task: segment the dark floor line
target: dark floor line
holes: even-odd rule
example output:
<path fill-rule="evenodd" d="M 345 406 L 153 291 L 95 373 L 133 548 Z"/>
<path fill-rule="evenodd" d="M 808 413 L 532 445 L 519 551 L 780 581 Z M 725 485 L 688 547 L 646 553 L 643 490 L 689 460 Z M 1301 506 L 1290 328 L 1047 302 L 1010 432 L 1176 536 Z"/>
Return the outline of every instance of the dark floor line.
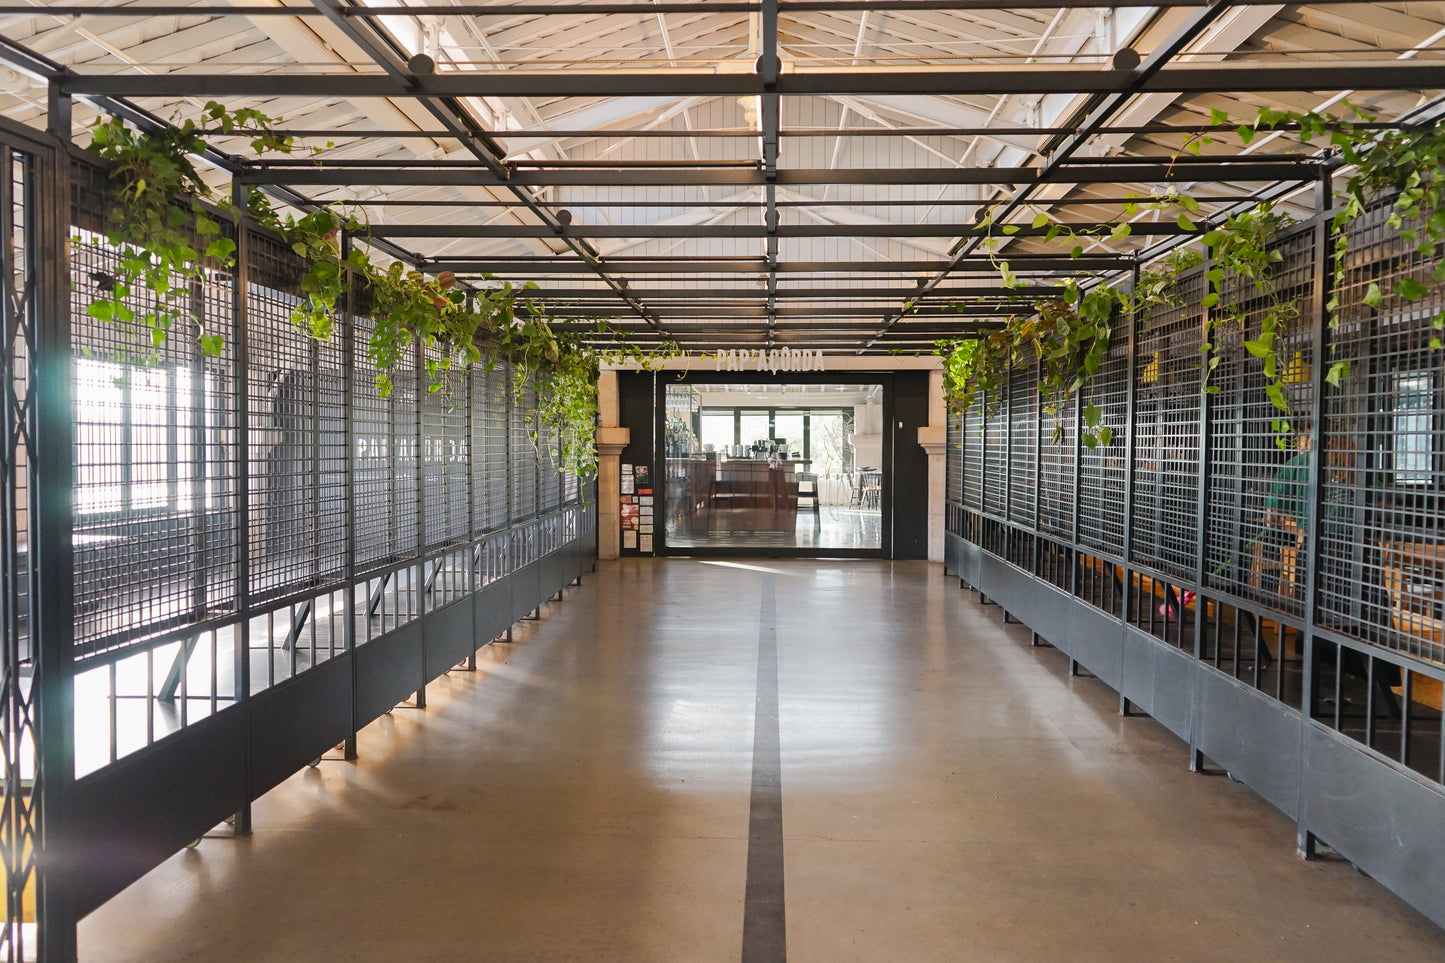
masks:
<path fill-rule="evenodd" d="M 741 963 L 783 963 L 786 959 L 786 921 L 784 891 L 784 867 L 777 655 L 775 581 L 770 574 L 763 581 L 759 635 L 749 833 Z"/>

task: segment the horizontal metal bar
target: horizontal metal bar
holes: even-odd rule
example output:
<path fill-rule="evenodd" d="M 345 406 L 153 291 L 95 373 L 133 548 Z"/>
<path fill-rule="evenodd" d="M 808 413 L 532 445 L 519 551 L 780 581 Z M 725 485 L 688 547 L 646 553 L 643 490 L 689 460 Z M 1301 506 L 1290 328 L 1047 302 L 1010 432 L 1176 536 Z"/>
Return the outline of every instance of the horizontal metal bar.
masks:
<path fill-rule="evenodd" d="M 783 286 L 772 292 L 762 288 L 708 289 L 631 287 L 630 294 L 651 304 L 664 300 L 679 299 L 765 300 L 772 296 L 780 300 L 797 299 L 824 300 L 909 299 L 916 290 L 912 287 L 864 287 L 790 288 Z M 1056 293 L 1056 287 L 1041 285 L 1026 285 L 1015 288 L 984 286 L 969 288 L 934 289 L 927 297 L 934 300 L 954 298 L 1001 298 L 1011 296 L 1029 297 Z M 605 288 L 543 288 L 528 294 L 545 303 L 575 299 L 615 299 L 615 292 Z"/>
<path fill-rule="evenodd" d="M 1377 64 L 1309 62 L 1296 64 L 1254 64 L 1236 61 L 1163 67 L 1140 86 L 1132 71 L 1111 68 L 1091 70 L 1075 65 L 976 68 L 968 70 L 889 70 L 807 71 L 781 74 L 773 91 L 779 96 L 923 94 L 944 96 L 1034 94 L 1186 93 L 1365 90 L 1418 90 L 1445 87 L 1445 65 L 1427 62 L 1388 60 Z M 765 92 L 760 74 L 683 71 L 634 72 L 530 71 L 511 69 L 496 71 L 452 71 L 418 77 L 409 86 L 382 74 L 255 73 L 71 74 L 60 79 L 60 93 L 72 95 L 146 96 L 369 97 L 646 97 L 759 96 Z"/>
<path fill-rule="evenodd" d="M 569 236 L 596 238 L 719 238 L 750 239 L 774 236 L 784 239 L 846 237 L 873 238 L 908 237 L 947 238 L 1001 235 L 997 227 L 991 231 L 972 224 L 927 223 L 923 224 L 833 224 L 781 225 L 772 233 L 763 224 L 682 224 L 598 225 L 580 224 L 574 221 L 564 233 Z M 558 236 L 558 232 L 543 225 L 492 224 L 478 225 L 439 224 L 419 225 L 390 225 L 371 226 L 370 235 L 376 238 L 543 238 Z M 1169 236 L 1200 233 L 1204 228 L 1185 228 L 1175 221 L 1141 222 L 1132 225 L 1135 236 Z M 1013 225 L 1019 228 L 1010 236 L 1021 237 L 1045 236 L 1049 228 L 1034 228 L 1028 225 Z M 1101 225 L 1091 223 L 1068 226 L 1082 232 L 1097 230 Z"/>
<path fill-rule="evenodd" d="M 775 202 L 778 209 L 810 209 L 820 207 L 966 207 L 974 208 L 986 206 L 987 202 L 976 199 L 952 198 L 911 198 L 830 200 L 817 198 L 807 200 Z M 435 209 L 455 210 L 459 207 L 485 209 L 524 207 L 518 200 L 497 199 L 437 200 L 371 199 L 332 197 L 325 203 L 346 204 L 359 207 Z M 606 208 L 631 209 L 676 208 L 684 203 L 673 197 L 660 199 L 626 200 L 587 198 L 569 198 L 562 206 L 572 209 L 599 209 Z M 1136 192 L 1131 195 L 1062 198 L 1048 202 L 1051 208 L 1138 203 L 1141 196 Z M 707 208 L 745 210 L 766 208 L 765 200 L 708 200 Z M 1191 195 L 1201 203 L 1231 204 L 1254 198 L 1256 192 L 1235 196 L 1208 195 L 1195 192 Z"/>
<path fill-rule="evenodd" d="M 881 318 L 890 315 L 893 310 L 880 307 L 850 307 L 815 305 L 778 305 L 770 311 L 766 306 L 734 305 L 707 307 L 674 307 L 664 311 L 653 307 L 652 311 L 665 326 L 669 318 L 709 318 L 786 316 L 827 318 L 860 317 Z M 553 317 L 584 317 L 595 314 L 605 314 L 605 309 L 597 308 L 572 310 L 565 307 L 558 307 L 548 311 Z M 1009 316 L 1028 309 L 1017 305 L 1001 305 L 988 308 L 973 308 L 975 314 Z M 910 313 L 915 316 L 951 314 L 958 315 L 957 311 L 947 305 L 922 305 Z"/>
<path fill-rule="evenodd" d="M 736 128 L 606 128 L 560 129 L 525 129 L 467 130 L 470 136 L 480 139 L 555 140 L 560 139 L 754 139 L 763 136 L 760 130 Z M 1075 133 L 1078 128 L 1070 126 L 1047 126 L 1031 127 L 1001 123 L 995 126 L 965 127 L 881 127 L 783 128 L 778 132 L 782 138 L 837 137 L 988 137 L 1009 135 L 1051 136 Z M 453 138 L 456 132 L 447 130 L 382 128 L 375 129 L 353 128 L 343 129 L 272 127 L 269 131 L 278 136 L 304 139 L 324 137 L 335 140 L 376 138 L 423 139 Z M 1105 125 L 1096 130 L 1098 135 L 1175 133 L 1189 136 L 1235 131 L 1238 125 L 1204 125 L 1153 123 L 1134 125 Z M 1354 129 L 1392 129 L 1408 125 L 1393 121 L 1350 123 Z M 203 136 L 235 136 L 234 132 L 217 129 L 202 129 L 198 133 Z M 1271 129 L 1283 131 L 1298 130 L 1298 124 L 1282 123 Z"/>
<path fill-rule="evenodd" d="M 558 259 L 475 259 L 444 257 L 424 260 L 424 269 L 433 272 L 447 270 L 460 274 L 525 275 L 535 278 L 553 274 L 592 273 L 591 267 L 579 261 Z M 607 269 L 616 274 L 672 274 L 692 276 L 703 274 L 766 274 L 768 267 L 762 259 L 743 261 L 679 261 L 664 260 L 624 262 L 603 260 Z M 950 265 L 945 261 L 809 261 L 805 262 L 780 262 L 775 272 L 780 273 L 914 274 L 945 270 Z M 1086 255 L 1074 260 L 1067 256 L 1033 255 L 1026 257 L 1009 257 L 1009 265 L 1015 273 L 1060 271 L 1073 274 L 1082 271 L 1118 271 L 1130 269 L 1133 258 L 1114 256 Z M 974 273 L 997 274 L 997 268 L 986 258 L 980 257 L 960 262 L 951 272 L 961 274 Z"/>
<path fill-rule="evenodd" d="M 761 169 L 637 169 L 518 171 L 505 180 L 478 166 L 420 167 L 409 169 L 375 168 L 330 168 L 322 166 L 305 169 L 248 169 L 241 174 L 241 182 L 254 185 L 279 184 L 294 186 L 374 186 L 585 187 L 753 186 L 896 185 L 969 185 L 1002 186 L 1039 183 L 1038 172 L 1031 168 L 918 168 L 780 169 L 772 182 Z M 1294 162 L 1217 162 L 1186 167 L 1161 164 L 1105 166 L 1083 164 L 1060 167 L 1046 179 L 1053 183 L 1098 183 L 1190 181 L 1261 182 L 1313 178 L 1313 165 L 1304 158 Z"/>

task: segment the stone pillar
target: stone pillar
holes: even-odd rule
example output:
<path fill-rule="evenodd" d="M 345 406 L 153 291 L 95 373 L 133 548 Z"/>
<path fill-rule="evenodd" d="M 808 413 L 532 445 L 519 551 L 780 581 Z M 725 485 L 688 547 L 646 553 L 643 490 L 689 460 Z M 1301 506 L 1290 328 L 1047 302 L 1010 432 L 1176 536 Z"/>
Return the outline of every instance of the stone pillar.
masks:
<path fill-rule="evenodd" d="M 598 402 L 600 425 L 596 437 L 598 453 L 598 559 L 617 559 L 620 554 L 620 454 L 630 441 L 630 429 L 618 426 L 620 414 L 618 394 L 617 375 L 616 371 L 602 371 L 599 376 L 598 389 Z"/>
<path fill-rule="evenodd" d="M 929 561 L 943 563 L 946 522 L 946 491 L 947 409 L 943 394 L 942 372 L 936 370 L 929 373 L 929 405 L 930 425 L 918 428 L 918 442 L 928 454 L 928 478 L 927 511 L 928 524 L 927 547 Z"/>

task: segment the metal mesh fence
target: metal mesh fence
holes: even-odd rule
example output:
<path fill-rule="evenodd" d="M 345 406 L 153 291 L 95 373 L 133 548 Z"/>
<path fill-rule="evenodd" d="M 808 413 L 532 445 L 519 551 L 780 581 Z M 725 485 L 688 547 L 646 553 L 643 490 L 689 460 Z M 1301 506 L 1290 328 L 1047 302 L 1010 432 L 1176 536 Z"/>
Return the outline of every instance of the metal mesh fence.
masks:
<path fill-rule="evenodd" d="M 354 498 L 353 504 L 357 567 L 363 569 L 388 560 L 403 558 L 416 550 L 414 545 L 399 544 L 399 515 L 415 509 L 398 498 L 399 481 L 395 461 L 398 442 L 394 431 L 393 398 L 383 398 L 377 384 L 377 371 L 367 356 L 366 349 L 373 323 L 369 318 L 357 318 L 354 322 L 354 350 L 355 367 L 351 413 L 355 444 L 353 472 Z"/>
<path fill-rule="evenodd" d="M 1007 511 L 1009 481 L 1008 472 L 1009 415 L 1007 392 L 1002 392 L 996 397 L 987 398 L 983 415 L 983 507 L 986 512 L 1002 517 Z"/>
<path fill-rule="evenodd" d="M 1075 500 L 1075 459 L 1077 439 L 1076 427 L 1077 415 L 1075 402 L 1067 399 L 1056 414 L 1050 414 L 1040 405 L 1039 487 L 1038 494 L 1038 526 L 1041 531 L 1064 538 L 1072 538 Z"/>
<path fill-rule="evenodd" d="M 300 297 L 261 282 L 284 278 L 295 269 L 293 253 L 282 242 L 257 235 L 250 242 L 252 283 L 247 297 L 251 521 L 250 530 L 251 592 L 255 598 L 283 594 L 298 587 L 318 585 L 341 577 L 343 561 L 345 432 L 340 344 L 314 341 L 291 319 Z"/>
<path fill-rule="evenodd" d="M 1332 360 L 1349 360 L 1350 374 L 1339 389 L 1325 392 L 1325 453 L 1321 466 L 1319 620 L 1352 637 L 1438 662 L 1445 661 L 1445 556 L 1439 536 L 1443 511 L 1441 485 L 1445 462 L 1445 392 L 1432 318 L 1445 309 L 1445 297 L 1430 279 L 1434 258 L 1423 257 L 1389 224 L 1389 207 L 1382 206 L 1357 222 L 1350 239 L 1341 298 L 1341 325 L 1332 338 Z M 1407 278 L 1428 286 L 1430 294 L 1409 302 L 1395 294 L 1396 284 Z"/>
<path fill-rule="evenodd" d="M 524 388 L 510 409 L 509 435 L 511 519 L 517 521 L 529 518 L 538 512 L 538 482 L 539 460 L 537 430 L 537 408 L 535 391 L 530 385 Z M 508 367 L 508 380 L 515 378 L 515 369 Z"/>
<path fill-rule="evenodd" d="M 157 310 L 157 297 L 146 290 L 124 293 L 120 300 L 135 318 L 105 320 L 92 316 L 91 303 L 116 291 L 120 250 L 99 233 L 78 228 L 70 246 L 72 339 L 76 355 L 72 371 L 75 452 L 74 539 L 75 642 L 78 655 L 95 654 L 143 636 L 197 622 L 234 608 L 237 536 L 234 359 L 231 282 L 228 274 L 211 274 L 193 283 L 177 276 L 176 283 L 186 288 L 180 306 L 192 319 L 157 345 L 146 317 Z M 73 223 L 95 223 L 93 206 L 107 204 L 102 185 L 85 179 L 74 186 Z M 203 357 L 192 336 L 200 328 L 227 338 L 221 357 Z"/>
<path fill-rule="evenodd" d="M 468 482 L 469 468 L 469 442 L 467 426 L 469 395 L 467 374 L 460 372 L 441 372 L 435 391 L 429 386 L 422 396 L 423 429 L 422 444 L 424 480 L 424 511 L 427 546 L 431 548 L 464 540 L 470 535 Z M 440 352 L 434 348 L 428 348 L 428 358 L 435 361 Z"/>
<path fill-rule="evenodd" d="M 1305 490 L 1310 456 L 1307 430 L 1312 420 L 1311 364 L 1313 341 L 1309 331 L 1316 308 L 1312 297 L 1316 254 L 1313 231 L 1304 231 L 1274 246 L 1283 257 L 1270 273 L 1278 297 L 1262 296 L 1248 279 L 1229 279 L 1225 300 L 1242 308 L 1243 317 L 1214 322 L 1212 336 L 1220 351 L 1220 362 L 1210 382 L 1217 390 L 1209 396 L 1210 450 L 1205 533 L 1205 584 L 1300 616 L 1304 610 L 1304 538 L 1308 527 Z M 1274 344 L 1283 381 L 1280 392 L 1289 410 L 1282 410 L 1268 398 L 1263 364 L 1244 345 L 1260 343 L 1262 322 L 1278 300 L 1297 306 L 1284 316 Z"/>
<path fill-rule="evenodd" d="M 949 411 L 947 419 L 945 467 L 945 502 L 962 504 L 963 495 L 963 470 L 964 466 L 963 417 L 961 413 Z"/>
<path fill-rule="evenodd" d="M 1135 560 L 1178 578 L 1193 577 L 1196 571 L 1196 540 L 1199 522 L 1197 473 L 1199 464 L 1200 356 L 1202 310 L 1198 307 L 1204 295 L 1206 281 L 1201 269 L 1182 277 L 1176 288 L 1180 307 L 1156 307 L 1140 320 L 1136 337 L 1134 502 L 1131 549 Z"/>
<path fill-rule="evenodd" d="M 1011 374 L 1008 395 L 1009 403 L 1008 515 L 1011 520 L 1023 524 L 1034 524 L 1036 511 L 1036 485 L 1038 449 L 1038 400 L 1036 364 L 1020 364 Z"/>
<path fill-rule="evenodd" d="M 475 519 L 480 531 L 492 531 L 507 524 L 509 509 L 509 434 L 511 395 L 509 369 L 502 364 L 487 370 L 479 369 L 474 375 L 479 401 L 473 422 L 476 439 L 474 471 L 482 471 L 474 480 Z"/>
<path fill-rule="evenodd" d="M 1096 406 L 1101 410 L 1101 424 L 1112 431 L 1111 443 L 1091 449 L 1081 446 L 1079 458 L 1079 480 L 1078 537 L 1081 544 L 1105 552 L 1122 555 L 1124 551 L 1126 454 L 1131 435 L 1128 419 L 1128 337 L 1122 329 L 1126 320 L 1116 327 L 1113 344 L 1085 396 L 1084 403 Z"/>
<path fill-rule="evenodd" d="M 983 475 L 982 400 L 977 400 L 962 416 L 961 442 L 962 446 L 961 459 L 962 463 L 961 484 L 963 504 L 969 508 L 982 509 Z"/>

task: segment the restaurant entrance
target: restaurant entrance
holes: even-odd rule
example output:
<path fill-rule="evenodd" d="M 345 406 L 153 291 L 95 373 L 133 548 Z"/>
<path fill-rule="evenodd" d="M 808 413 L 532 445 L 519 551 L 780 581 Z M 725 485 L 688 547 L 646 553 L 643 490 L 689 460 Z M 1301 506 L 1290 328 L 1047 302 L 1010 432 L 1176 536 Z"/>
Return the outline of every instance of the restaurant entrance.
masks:
<path fill-rule="evenodd" d="M 660 384 L 661 481 L 657 525 L 661 551 L 667 554 L 708 555 L 780 555 L 887 557 L 891 545 L 892 435 L 889 431 L 893 395 L 887 377 L 846 381 L 836 374 L 827 381 L 759 381 L 765 374 L 729 380 L 693 376 Z"/>

